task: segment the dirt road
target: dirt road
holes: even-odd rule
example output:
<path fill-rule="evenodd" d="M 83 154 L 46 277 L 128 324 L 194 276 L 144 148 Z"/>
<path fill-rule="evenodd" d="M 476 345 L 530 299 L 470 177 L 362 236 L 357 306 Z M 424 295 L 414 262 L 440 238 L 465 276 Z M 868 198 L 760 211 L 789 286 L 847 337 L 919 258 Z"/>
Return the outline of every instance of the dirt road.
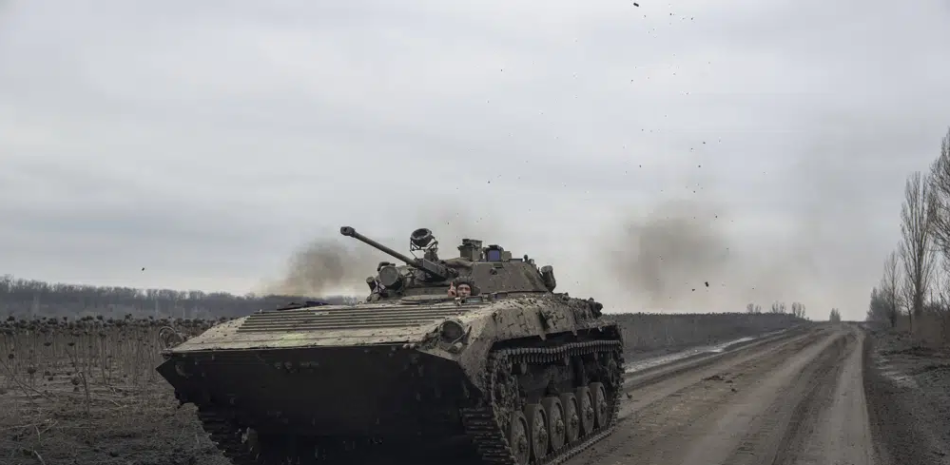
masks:
<path fill-rule="evenodd" d="M 765 342 L 738 352 L 724 355 L 702 367 L 691 369 L 674 369 L 671 374 L 648 373 L 630 378 L 626 401 L 617 430 L 613 435 L 567 462 L 571 465 L 653 464 L 657 465 L 774 464 L 872 464 L 873 448 L 862 379 L 863 341 L 865 335 L 860 329 L 849 326 L 822 326 L 798 335 Z"/>

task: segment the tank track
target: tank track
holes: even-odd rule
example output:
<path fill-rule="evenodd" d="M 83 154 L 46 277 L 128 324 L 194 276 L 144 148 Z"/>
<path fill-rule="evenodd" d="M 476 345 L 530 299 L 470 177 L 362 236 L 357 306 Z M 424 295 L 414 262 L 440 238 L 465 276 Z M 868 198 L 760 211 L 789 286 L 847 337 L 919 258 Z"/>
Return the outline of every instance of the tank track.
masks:
<path fill-rule="evenodd" d="M 198 411 L 198 417 L 204 429 L 208 433 L 211 440 L 223 454 L 227 458 L 235 465 L 266 465 L 267 461 L 259 458 L 249 450 L 243 441 L 241 429 L 225 416 L 213 411 Z"/>
<path fill-rule="evenodd" d="M 491 354 L 486 376 L 490 376 L 498 366 L 510 363 L 548 363 L 561 361 L 565 358 L 600 353 L 612 354 L 618 362 L 619 374 L 612 379 L 605 382 L 613 392 L 612 409 L 609 422 L 606 427 L 599 427 L 586 436 L 579 437 L 574 443 L 566 444 L 558 450 L 550 452 L 542 461 L 538 462 L 532 457 L 531 465 L 557 465 L 562 463 L 610 435 L 617 424 L 622 393 L 623 349 L 621 341 L 590 341 L 549 348 L 519 348 L 498 350 Z M 461 409 L 462 421 L 467 434 L 472 440 L 484 463 L 495 465 L 517 465 L 517 461 L 511 449 L 502 418 L 504 410 L 491 395 L 488 402 L 483 402 L 479 405 Z M 493 389 L 493 383 L 487 378 L 485 385 Z"/>
<path fill-rule="evenodd" d="M 330 465 L 360 463 L 360 456 L 353 451 L 357 451 L 357 444 L 347 444 L 341 441 L 326 441 L 318 446 L 315 442 L 304 450 L 295 449 L 293 444 L 271 442 L 266 444 L 257 443 L 258 448 L 254 450 L 250 445 L 251 441 L 245 441 L 246 428 L 231 419 L 227 413 L 211 410 L 199 410 L 198 417 L 210 439 L 222 454 L 234 465 L 252 465 L 321 464 Z M 321 455 L 331 451 L 333 456 L 314 457 L 315 446 L 322 450 Z M 369 441 L 359 445 L 365 447 L 373 442 Z"/>

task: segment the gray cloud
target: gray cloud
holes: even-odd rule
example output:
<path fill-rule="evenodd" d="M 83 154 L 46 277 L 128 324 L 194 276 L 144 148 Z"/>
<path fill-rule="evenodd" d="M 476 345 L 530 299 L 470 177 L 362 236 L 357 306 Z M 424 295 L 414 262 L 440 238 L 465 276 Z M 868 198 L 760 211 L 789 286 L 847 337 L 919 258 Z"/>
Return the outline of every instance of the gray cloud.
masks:
<path fill-rule="evenodd" d="M 883 258 L 895 243 L 903 177 L 933 159 L 948 121 L 947 7 L 944 3 L 828 2 L 640 2 L 640 9 L 627 2 L 501 2 L 464 6 L 427 0 L 406 5 L 372 0 L 325 6 L 303 1 L 229 2 L 227 7 L 171 1 L 147 5 L 107 0 L 82 5 L 50 0 L 0 5 L 0 196 L 2 272 L 56 280 L 250 291 L 286 277 L 290 258 L 309 244 L 329 240 L 350 253 L 364 253 L 338 236 L 338 227 L 347 223 L 403 251 L 410 230 L 427 225 L 438 235 L 445 255 L 465 236 L 478 237 L 556 266 L 560 285 L 574 294 L 592 294 L 616 310 L 734 310 L 749 301 L 802 300 L 817 319 L 837 305 L 846 318 L 861 318 Z M 653 252 L 676 260 L 629 262 L 640 233 L 625 234 L 630 224 L 682 234 L 662 235 Z M 380 256 L 368 251 L 367 260 L 335 286 L 360 286 Z M 718 219 L 691 220 L 693 210 L 720 214 Z M 617 280 L 617 273 L 633 269 L 640 279 Z M 651 275 L 665 276 L 662 288 L 650 287 Z M 683 221 L 664 206 L 682 204 Z M 708 273 L 711 287 L 690 291 Z"/>

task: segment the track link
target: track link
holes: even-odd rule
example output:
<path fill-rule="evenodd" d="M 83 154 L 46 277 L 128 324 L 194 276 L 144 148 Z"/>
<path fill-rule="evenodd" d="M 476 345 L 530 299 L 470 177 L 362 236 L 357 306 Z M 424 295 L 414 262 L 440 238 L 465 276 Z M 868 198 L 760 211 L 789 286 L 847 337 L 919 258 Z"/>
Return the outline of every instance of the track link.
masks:
<path fill-rule="evenodd" d="M 610 420 L 606 427 L 600 427 L 555 451 L 551 452 L 540 462 L 532 458 L 532 465 L 558 465 L 610 435 L 617 424 L 622 393 L 623 349 L 621 341 L 591 341 L 574 343 L 552 348 L 525 348 L 503 349 L 491 353 L 485 376 L 491 377 L 497 367 L 507 364 L 527 363 L 533 364 L 559 362 L 568 357 L 575 357 L 593 354 L 604 354 L 608 357 L 613 357 L 619 363 L 616 368 L 619 372 L 604 382 L 613 395 Z M 504 409 L 493 401 L 494 397 L 489 394 L 479 405 L 461 409 L 461 416 L 466 432 L 473 442 L 484 463 L 496 465 L 517 465 L 517 461 L 511 447 L 505 430 Z M 485 386 L 493 386 L 490 379 L 486 379 Z"/>
<path fill-rule="evenodd" d="M 241 428 L 223 415 L 212 411 L 198 411 L 198 417 L 204 429 L 208 433 L 211 440 L 223 454 L 227 458 L 235 465 L 267 465 L 267 461 L 253 453 L 243 440 Z"/>

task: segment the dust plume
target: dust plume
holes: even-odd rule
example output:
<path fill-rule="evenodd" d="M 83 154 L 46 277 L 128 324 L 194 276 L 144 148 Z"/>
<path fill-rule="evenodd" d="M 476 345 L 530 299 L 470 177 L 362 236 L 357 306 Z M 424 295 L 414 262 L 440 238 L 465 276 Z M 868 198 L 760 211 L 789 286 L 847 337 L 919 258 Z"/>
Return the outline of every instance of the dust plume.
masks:
<path fill-rule="evenodd" d="M 626 219 L 622 232 L 611 244 L 610 260 L 617 277 L 623 287 L 637 296 L 642 304 L 655 308 L 681 307 L 690 303 L 690 294 L 708 289 L 710 281 L 721 282 L 721 277 L 728 272 L 734 258 L 730 254 L 730 241 L 716 209 L 688 201 L 667 201 L 658 205 L 644 217 Z"/>
<path fill-rule="evenodd" d="M 833 249 L 813 242 L 811 228 L 799 224 L 800 215 L 792 214 L 789 224 L 776 225 L 779 230 L 750 235 L 739 228 L 725 203 L 706 200 L 668 200 L 657 203 L 643 215 L 631 215 L 623 219 L 621 232 L 605 242 L 605 256 L 611 266 L 617 286 L 633 311 L 673 311 L 678 312 L 743 311 L 748 302 L 758 303 L 766 311 L 773 302 L 792 302 L 815 303 L 828 299 L 828 277 L 822 275 L 815 261 L 828 260 Z"/>
<path fill-rule="evenodd" d="M 333 294 L 361 295 L 369 291 L 365 283 L 365 278 L 373 274 L 380 260 L 379 252 L 366 246 L 359 248 L 347 248 L 341 239 L 319 238 L 301 246 L 290 256 L 284 276 L 277 281 L 265 285 L 266 293 L 271 294 L 316 297 L 321 297 Z"/>

